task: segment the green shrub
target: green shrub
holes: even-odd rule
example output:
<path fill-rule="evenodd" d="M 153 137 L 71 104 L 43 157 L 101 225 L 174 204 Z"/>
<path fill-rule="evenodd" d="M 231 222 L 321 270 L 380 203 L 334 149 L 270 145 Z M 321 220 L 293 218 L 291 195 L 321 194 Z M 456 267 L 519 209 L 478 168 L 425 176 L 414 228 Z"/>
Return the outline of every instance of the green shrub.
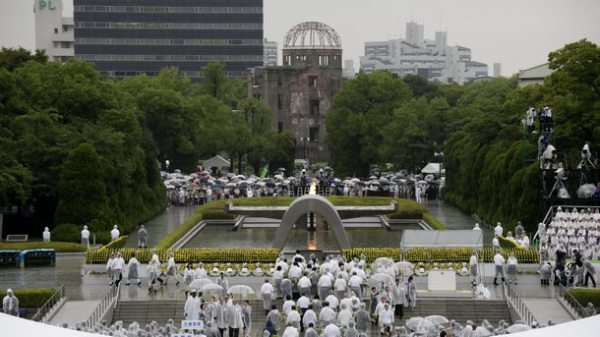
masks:
<path fill-rule="evenodd" d="M 73 224 L 60 224 L 51 231 L 52 239 L 57 241 L 66 242 L 81 242 L 81 237 L 80 230 L 77 225 Z"/>
<path fill-rule="evenodd" d="M 257 262 L 266 263 L 273 263 L 279 255 L 279 250 L 274 248 L 184 248 L 171 250 L 163 249 L 157 250 L 161 261 L 165 261 L 170 251 L 174 252 L 174 256 L 177 263 L 196 263 L 200 262 L 209 263 L 253 263 Z M 133 253 L 141 263 L 147 263 L 151 256 L 152 250 L 148 249 L 126 248 L 121 249 L 107 249 L 91 250 L 86 253 L 86 263 L 93 264 L 104 264 L 112 253 L 120 252 L 127 262 Z"/>
<path fill-rule="evenodd" d="M 505 248 L 517 248 L 517 244 L 516 243 L 501 236 L 502 237 L 498 237 L 499 241 L 500 247 L 504 249 Z"/>
<path fill-rule="evenodd" d="M 109 244 L 111 241 L 110 231 L 98 231 L 98 232 L 94 232 L 90 238 L 91 243 L 93 242 L 94 234 L 95 236 L 96 244 Z"/>
<path fill-rule="evenodd" d="M 176 229 L 165 236 L 153 247 L 156 249 L 167 249 L 171 247 L 176 241 L 184 235 L 190 230 L 199 222 L 203 219 L 203 210 L 204 206 L 199 209 L 189 218 L 182 224 L 176 228 Z"/>
<path fill-rule="evenodd" d="M 583 307 L 587 306 L 587 302 L 591 302 L 596 308 L 600 308 L 600 289 L 592 289 L 570 288 L 569 292 Z"/>
<path fill-rule="evenodd" d="M 39 308 L 54 294 L 56 290 L 52 288 L 40 288 L 18 289 L 13 289 L 14 295 L 18 298 L 19 302 L 19 306 L 23 308 Z M 6 295 L 6 289 L 0 289 L 0 298 L 4 298 Z"/>
<path fill-rule="evenodd" d="M 51 242 L 47 243 L 43 242 L 21 242 L 17 243 L 0 243 L 0 250 L 20 250 L 41 249 L 46 248 L 50 249 L 54 249 L 58 252 L 83 252 L 87 250 L 87 248 L 79 243 L 65 242 Z"/>
<path fill-rule="evenodd" d="M 358 197 L 336 196 L 330 196 L 326 198 L 335 206 L 387 206 L 392 202 L 393 198 L 389 197 Z M 289 206 L 296 198 L 294 197 L 262 197 L 258 198 L 241 198 L 232 200 L 234 206 L 245 206 L 249 207 L 256 206 L 282 206 L 280 207 Z"/>

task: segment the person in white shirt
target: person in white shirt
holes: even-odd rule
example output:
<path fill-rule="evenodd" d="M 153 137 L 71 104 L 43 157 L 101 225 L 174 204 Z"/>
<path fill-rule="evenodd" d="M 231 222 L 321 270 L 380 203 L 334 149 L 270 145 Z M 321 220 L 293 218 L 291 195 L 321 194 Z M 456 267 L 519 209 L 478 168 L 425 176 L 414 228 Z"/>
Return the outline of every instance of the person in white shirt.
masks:
<path fill-rule="evenodd" d="M 394 315 L 393 311 L 388 303 L 385 303 L 383 308 L 380 312 L 378 316 L 378 321 L 380 329 L 381 328 L 383 328 L 387 326 L 392 326 L 394 323 Z"/>
<path fill-rule="evenodd" d="M 317 326 L 318 317 L 313 308 L 312 304 L 309 304 L 308 308 L 304 313 L 302 317 L 302 322 L 304 329 L 308 329 L 311 323 L 313 326 Z"/>
<path fill-rule="evenodd" d="M 43 242 L 50 242 L 51 238 L 51 234 L 48 227 L 46 227 L 45 226 L 44 231 L 42 234 Z"/>
<path fill-rule="evenodd" d="M 185 268 L 184 271 L 184 282 L 189 288 L 189 286 L 194 279 L 194 272 L 193 267 L 191 263 L 187 263 Z"/>
<path fill-rule="evenodd" d="M 124 269 L 125 263 L 121 253 L 118 253 L 116 257 L 113 260 L 111 266 L 112 273 L 114 285 L 117 287 L 122 279 L 122 270 Z"/>
<path fill-rule="evenodd" d="M 157 291 L 155 286 L 157 279 L 159 283 L 162 283 L 162 278 L 161 280 L 159 276 L 160 272 L 160 264 L 161 264 L 157 253 L 154 251 L 148 264 L 148 271 L 149 275 L 148 290 L 151 292 L 155 292 Z"/>
<path fill-rule="evenodd" d="M 274 287 L 273 287 L 268 279 L 265 279 L 265 281 L 261 287 L 261 294 L 263 301 L 263 308 L 265 311 L 265 315 L 267 315 L 271 309 L 272 298 L 274 291 Z"/>
<path fill-rule="evenodd" d="M 479 273 L 478 272 L 478 259 L 475 251 L 473 251 L 469 261 L 470 269 L 470 273 L 472 281 L 472 285 L 475 286 L 477 285 L 477 277 Z"/>
<path fill-rule="evenodd" d="M 292 297 L 291 295 L 287 295 L 285 301 L 282 306 L 282 309 L 283 313 L 287 315 L 292 309 L 295 305 L 295 303 L 292 299 Z"/>
<path fill-rule="evenodd" d="M 297 328 L 290 324 L 285 329 L 282 335 L 282 337 L 299 337 L 299 333 Z"/>
<path fill-rule="evenodd" d="M 301 320 L 301 316 L 299 312 L 294 308 L 296 307 L 292 307 L 292 310 L 289 311 L 286 318 L 286 325 L 290 324 L 296 328 L 296 329 L 300 329 Z"/>
<path fill-rule="evenodd" d="M 90 233 L 87 226 L 84 226 L 82 231 L 81 232 L 81 244 L 89 248 L 89 241 Z"/>
<path fill-rule="evenodd" d="M 326 326 L 325 327 L 323 331 L 323 337 L 341 337 L 341 332 L 339 328 L 336 324 L 332 323 L 331 323 Z"/>
<path fill-rule="evenodd" d="M 492 241 L 492 245 L 494 249 L 499 249 L 500 247 L 499 236 L 497 235 L 496 234 Z"/>
<path fill-rule="evenodd" d="M 331 323 L 334 323 L 336 318 L 336 312 L 330 307 L 328 302 L 324 301 L 326 302 L 323 302 L 323 307 L 321 310 L 319 314 L 319 320 L 323 326 L 326 326 Z"/>
<path fill-rule="evenodd" d="M 518 262 L 514 252 L 511 252 L 508 258 L 507 265 L 507 273 L 509 277 L 509 283 L 515 284 L 516 286 L 517 282 L 517 266 Z"/>
<path fill-rule="evenodd" d="M 288 272 L 289 268 L 289 266 L 286 258 L 283 258 L 277 265 L 277 266 L 281 266 L 281 270 L 284 274 Z"/>
<path fill-rule="evenodd" d="M 7 288 L 7 295 L 4 297 L 3 302 L 2 308 L 4 313 L 8 315 L 17 316 L 18 318 L 19 314 L 19 300 L 14 294 L 13 290 L 9 288 L 8 290 Z"/>
<path fill-rule="evenodd" d="M 523 248 L 527 249 L 530 248 L 530 241 L 529 237 L 528 237 L 526 232 L 523 232 L 523 236 L 522 243 Z"/>
<path fill-rule="evenodd" d="M 200 311 L 199 313 L 200 308 L 196 306 L 196 290 L 192 289 L 188 295 L 187 299 L 184 305 L 184 316 L 186 320 L 199 320 L 200 316 Z"/>
<path fill-rule="evenodd" d="M 120 231 L 118 230 L 118 226 L 116 225 L 114 225 L 113 228 L 110 233 L 111 237 L 111 241 L 114 241 L 118 239 L 120 235 Z"/>
<path fill-rule="evenodd" d="M 298 284 L 297 285 L 300 290 L 300 294 L 303 295 L 309 295 L 311 292 L 311 286 L 312 284 L 310 278 L 305 274 L 298 280 Z"/>
<path fill-rule="evenodd" d="M 355 295 L 357 297 L 361 300 L 362 300 L 362 284 L 363 280 L 358 274 L 356 271 L 354 271 L 348 282 L 348 285 L 352 291 Z"/>
<path fill-rule="evenodd" d="M 168 254 L 170 255 L 169 256 L 167 264 L 167 271 L 166 276 L 165 285 L 168 285 L 168 281 L 172 276 L 174 278 L 176 282 L 176 286 L 179 286 L 180 281 L 179 280 L 179 274 L 177 270 L 177 266 L 174 258 L 174 254 L 172 252 Z"/>
<path fill-rule="evenodd" d="M 128 274 L 127 278 L 126 285 L 130 285 L 130 281 L 134 281 L 139 287 L 141 284 L 141 282 L 139 278 L 139 262 L 136 257 L 133 253 L 127 265 Z"/>
<path fill-rule="evenodd" d="M 197 279 L 207 278 L 207 274 L 203 264 L 201 261 L 197 266 L 195 270 L 195 273 L 194 278 Z"/>
<path fill-rule="evenodd" d="M 341 309 L 338 314 L 338 317 L 337 322 L 339 326 L 345 329 L 348 328 L 349 324 L 353 317 L 352 313 L 349 309 L 349 308 L 344 305 L 340 306 Z"/>
<path fill-rule="evenodd" d="M 323 300 L 328 296 L 332 287 L 332 280 L 326 273 L 319 278 L 318 283 L 318 291 L 319 297 L 322 301 Z"/>
<path fill-rule="evenodd" d="M 279 291 L 280 287 L 281 281 L 284 277 L 284 274 L 282 270 L 282 267 L 278 265 L 273 273 L 272 278 L 272 283 L 273 283 L 276 290 Z"/>
<path fill-rule="evenodd" d="M 289 269 L 288 274 L 288 278 L 295 282 L 296 281 L 302 276 L 302 270 L 297 262 L 294 262 L 291 268 Z"/>
<path fill-rule="evenodd" d="M 479 223 L 476 223 L 474 226 L 473 230 L 476 231 L 481 231 L 481 229 Z"/>
<path fill-rule="evenodd" d="M 502 282 L 505 282 L 505 276 L 504 269 L 505 259 L 500 252 L 499 250 L 494 256 L 495 270 L 494 285 L 498 285 L 497 280 L 497 279 L 500 275 Z"/>
<path fill-rule="evenodd" d="M 109 281 L 109 285 L 112 285 L 113 283 L 113 273 L 112 269 L 113 265 L 113 262 L 116 257 L 116 254 L 112 253 L 107 261 L 106 266 L 107 274 Z"/>
<path fill-rule="evenodd" d="M 345 297 L 344 296 L 346 292 L 347 284 L 342 275 L 343 274 L 338 274 L 338 278 L 336 279 L 334 284 L 335 294 L 335 295 L 339 301 L 340 300 Z"/>
<path fill-rule="evenodd" d="M 303 313 L 307 311 L 309 306 L 311 303 L 310 299 L 305 295 L 303 295 L 297 300 L 296 305 L 299 311 Z"/>
<path fill-rule="evenodd" d="M 325 298 L 325 301 L 327 301 L 332 309 L 337 310 L 337 309 L 339 305 L 339 301 L 335 295 L 331 294 Z"/>
<path fill-rule="evenodd" d="M 495 235 L 498 236 L 502 236 L 503 234 L 503 228 L 501 223 L 499 221 L 494 229 Z"/>

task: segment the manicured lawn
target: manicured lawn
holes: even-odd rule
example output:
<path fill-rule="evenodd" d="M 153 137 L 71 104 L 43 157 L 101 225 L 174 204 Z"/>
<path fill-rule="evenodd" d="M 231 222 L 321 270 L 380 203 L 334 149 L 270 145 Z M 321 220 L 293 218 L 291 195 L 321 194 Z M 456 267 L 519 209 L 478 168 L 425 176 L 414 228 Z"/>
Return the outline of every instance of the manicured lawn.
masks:
<path fill-rule="evenodd" d="M 87 250 L 86 247 L 82 246 L 81 244 L 68 242 L 51 242 L 47 243 L 43 242 L 39 242 L 26 242 L 4 243 L 0 243 L 0 250 L 20 250 L 41 249 L 45 248 L 50 249 L 54 249 L 58 252 L 83 252 Z"/>
<path fill-rule="evenodd" d="M 331 196 L 327 198 L 336 206 L 388 206 L 393 199 L 389 197 L 355 197 Z M 245 198 L 233 199 L 233 206 L 247 206 L 249 207 L 254 206 L 288 206 L 297 198 L 293 197 L 261 197 L 259 198 Z"/>
<path fill-rule="evenodd" d="M 569 293 L 583 306 L 587 306 L 587 302 L 591 302 L 596 308 L 600 308 L 600 289 L 586 289 L 572 288 L 574 289 L 569 289 Z"/>

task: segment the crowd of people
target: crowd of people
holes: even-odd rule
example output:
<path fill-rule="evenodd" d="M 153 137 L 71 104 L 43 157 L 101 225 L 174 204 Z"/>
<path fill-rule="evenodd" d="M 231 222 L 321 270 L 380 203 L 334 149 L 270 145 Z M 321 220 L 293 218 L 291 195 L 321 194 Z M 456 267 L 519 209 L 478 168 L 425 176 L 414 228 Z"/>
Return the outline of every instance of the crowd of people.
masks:
<path fill-rule="evenodd" d="M 542 279 L 542 284 L 549 284 L 551 280 L 556 284 L 579 286 L 587 287 L 589 285 L 596 287 L 595 268 L 591 261 L 600 259 L 600 212 L 597 208 L 593 211 L 589 208 L 573 208 L 569 210 L 558 207 L 549 224 L 540 223 L 538 232 Z M 571 258 L 574 262 L 566 264 L 566 258 Z M 554 265 L 549 261 L 553 259 L 556 261 Z"/>
<path fill-rule="evenodd" d="M 384 196 L 408 198 L 420 201 L 437 198 L 439 194 L 440 182 L 432 175 L 389 174 L 385 175 L 371 176 L 367 179 L 361 179 L 349 177 L 342 179 L 333 177 L 330 171 L 322 169 L 312 174 L 302 169 L 298 175 L 285 178 L 283 172 L 267 178 L 231 174 L 218 174 L 214 178 L 211 171 L 206 171 L 201 169 L 197 172 L 189 175 L 185 175 L 178 171 L 166 174 L 164 182 L 167 189 L 167 197 L 171 205 L 177 206 L 194 205 L 200 205 L 215 200 L 237 198 L 248 198 L 266 196 L 299 196 L 307 194 L 312 183 L 316 183 L 316 193 L 320 195 L 365 196 Z"/>

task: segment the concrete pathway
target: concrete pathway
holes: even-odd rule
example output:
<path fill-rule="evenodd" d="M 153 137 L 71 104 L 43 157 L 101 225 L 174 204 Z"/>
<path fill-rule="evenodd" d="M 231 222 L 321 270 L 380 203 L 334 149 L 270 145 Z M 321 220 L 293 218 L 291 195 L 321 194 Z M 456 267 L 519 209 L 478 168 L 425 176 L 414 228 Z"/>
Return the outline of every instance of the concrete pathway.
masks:
<path fill-rule="evenodd" d="M 558 301 L 557 299 L 523 298 L 523 301 L 528 308 L 539 323 L 546 324 L 549 320 L 553 320 L 557 324 L 572 321 L 572 318 L 564 308 Z"/>
<path fill-rule="evenodd" d="M 163 237 L 177 228 L 181 224 L 187 220 L 200 206 L 195 205 L 193 206 L 189 206 L 179 207 L 175 206 L 167 207 L 163 212 L 147 222 L 144 225 L 148 233 L 148 246 L 152 247 Z M 124 247 L 137 247 L 138 243 L 137 230 L 130 234 Z"/>
<path fill-rule="evenodd" d="M 99 302 L 97 301 L 67 301 L 64 305 L 53 318 L 49 323 L 53 325 L 62 325 L 64 322 L 72 326 L 79 322 L 87 320 L 95 309 Z"/>
<path fill-rule="evenodd" d="M 422 203 L 427 209 L 427 210 L 435 216 L 450 229 L 472 229 L 475 223 L 474 219 L 468 214 L 454 206 L 442 200 L 431 200 Z M 493 231 L 482 226 L 484 246 L 490 246 L 493 238 Z"/>

